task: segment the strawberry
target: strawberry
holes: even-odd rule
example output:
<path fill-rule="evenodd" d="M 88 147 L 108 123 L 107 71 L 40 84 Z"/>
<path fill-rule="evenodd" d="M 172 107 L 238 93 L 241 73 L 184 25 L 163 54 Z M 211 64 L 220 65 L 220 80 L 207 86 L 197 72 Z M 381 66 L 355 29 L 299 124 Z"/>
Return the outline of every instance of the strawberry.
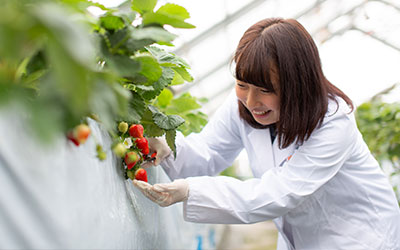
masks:
<path fill-rule="evenodd" d="M 131 170 L 140 159 L 140 156 L 134 151 L 130 151 L 125 154 L 125 159 L 124 159 L 128 169 Z"/>
<path fill-rule="evenodd" d="M 116 155 L 120 157 L 124 157 L 124 156 L 126 152 L 126 147 L 123 145 L 125 144 L 119 143 L 117 144 L 113 147 L 113 151 Z"/>
<path fill-rule="evenodd" d="M 149 150 L 148 143 L 147 139 L 143 137 L 144 138 L 137 138 L 135 141 L 137 148 L 139 148 L 141 150 L 142 154 L 147 155 L 149 154 Z"/>
<path fill-rule="evenodd" d="M 76 126 L 73 130 L 67 133 L 67 138 L 71 141 L 77 146 L 78 146 L 86 141 L 89 136 L 91 132 L 91 131 L 88 125 L 84 124 L 79 124 L 81 125 Z"/>
<path fill-rule="evenodd" d="M 144 130 L 143 126 L 140 124 L 134 124 L 130 126 L 129 131 L 130 136 L 131 136 L 135 138 L 143 138 L 143 134 Z"/>
<path fill-rule="evenodd" d="M 134 174 L 132 170 L 128 170 L 127 173 L 128 179 L 129 177 L 132 181 L 135 177 Z"/>
<path fill-rule="evenodd" d="M 81 124 L 77 126 L 73 129 L 73 137 L 81 144 L 85 142 L 89 136 L 91 132 L 91 131 L 88 125 L 85 124 Z"/>
<path fill-rule="evenodd" d="M 157 152 L 155 152 L 151 154 L 151 158 L 155 158 L 157 154 Z"/>
<path fill-rule="evenodd" d="M 81 145 L 80 144 L 74 137 L 72 131 L 71 131 L 67 133 L 67 138 L 71 141 L 77 146 Z"/>
<path fill-rule="evenodd" d="M 128 128 L 128 123 L 124 122 L 120 122 L 118 126 L 118 130 L 122 133 L 123 133 L 127 132 Z"/>
<path fill-rule="evenodd" d="M 97 144 L 96 146 L 97 158 L 103 161 L 104 160 L 108 157 L 107 156 L 102 147 L 100 144 Z"/>
<path fill-rule="evenodd" d="M 145 169 L 141 168 L 139 168 L 139 169 L 135 171 L 135 179 L 142 181 L 148 182 L 147 175 L 147 173 Z"/>

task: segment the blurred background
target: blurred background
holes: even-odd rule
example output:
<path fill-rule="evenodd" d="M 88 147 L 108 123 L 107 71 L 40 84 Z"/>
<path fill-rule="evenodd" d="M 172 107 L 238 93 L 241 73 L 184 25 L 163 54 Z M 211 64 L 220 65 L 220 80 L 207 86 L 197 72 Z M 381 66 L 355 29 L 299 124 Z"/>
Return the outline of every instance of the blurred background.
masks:
<path fill-rule="evenodd" d="M 399 140 L 399 125 L 390 125 L 390 121 L 398 119 L 398 106 L 389 108 L 381 103 L 396 103 L 400 101 L 400 92 L 397 84 L 400 80 L 400 2 L 395 0 L 237 0 L 172 0 L 167 2 L 176 3 L 186 8 L 191 16 L 188 21 L 196 26 L 196 29 L 176 30 L 171 27 L 171 32 L 178 34 L 173 52 L 187 60 L 191 66 L 194 82 L 174 87 L 176 96 L 186 91 L 197 97 L 205 97 L 209 100 L 201 109 L 210 117 L 233 88 L 234 82 L 230 61 L 240 38 L 247 28 L 263 18 L 272 17 L 294 18 L 298 20 L 312 35 L 319 49 L 324 72 L 328 79 L 346 93 L 357 106 L 368 103 L 374 103 L 379 98 L 379 105 L 364 107 L 358 118 L 364 126 L 361 130 L 365 132 L 364 136 L 371 149 L 380 160 L 395 189 L 399 184 L 398 172 Z M 222 244 L 219 248 L 240 249 L 275 249 L 272 242 L 261 240 L 267 231 L 273 240 L 276 234 L 268 223 L 264 225 L 228 226 L 224 234 L 226 245 Z M 245 179 L 251 177 L 246 153 L 242 152 L 232 168 L 228 169 L 225 174 Z M 371 128 L 364 117 L 370 117 L 370 122 L 381 122 L 387 120 L 384 125 Z M 372 145 L 372 141 L 389 140 L 390 135 L 395 137 L 392 144 L 386 146 L 384 142 Z M 108 5 L 116 5 L 124 1 L 102 0 L 98 2 Z M 386 108 L 391 115 L 383 119 L 381 111 Z M 168 1 L 160 0 L 160 5 Z"/>

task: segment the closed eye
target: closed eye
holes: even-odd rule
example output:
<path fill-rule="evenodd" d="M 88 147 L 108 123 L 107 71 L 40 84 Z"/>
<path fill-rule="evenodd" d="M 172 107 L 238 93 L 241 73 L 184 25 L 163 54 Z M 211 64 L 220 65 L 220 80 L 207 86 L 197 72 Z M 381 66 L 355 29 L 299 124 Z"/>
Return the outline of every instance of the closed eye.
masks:
<path fill-rule="evenodd" d="M 272 93 L 274 92 L 267 89 L 260 89 L 261 92 L 266 93 Z"/>
<path fill-rule="evenodd" d="M 236 83 L 238 87 L 239 86 L 240 88 L 244 88 L 247 86 L 245 84 L 238 82 Z"/>

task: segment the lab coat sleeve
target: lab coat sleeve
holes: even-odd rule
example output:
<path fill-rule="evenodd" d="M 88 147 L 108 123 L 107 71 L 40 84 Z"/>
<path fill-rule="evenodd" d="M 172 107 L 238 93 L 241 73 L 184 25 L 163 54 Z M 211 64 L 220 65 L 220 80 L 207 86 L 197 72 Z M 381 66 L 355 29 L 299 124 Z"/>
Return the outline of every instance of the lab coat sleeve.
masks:
<path fill-rule="evenodd" d="M 298 206 L 323 185 L 335 176 L 352 150 L 356 135 L 356 126 L 352 116 L 338 110 L 336 114 L 330 117 L 326 116 L 324 122 L 321 127 L 314 131 L 308 140 L 294 152 L 293 156 L 281 167 L 276 167 L 265 172 L 261 178 L 242 181 L 228 177 L 198 177 L 188 178 L 189 186 L 189 198 L 184 204 L 184 212 L 185 220 L 193 222 L 210 223 L 253 223 L 272 219 L 282 216 Z"/>
<path fill-rule="evenodd" d="M 176 139 L 176 148 L 177 154 L 176 159 L 171 155 L 164 161 L 160 164 L 171 179 L 183 178 L 191 176 L 201 176 L 205 175 L 210 176 L 215 175 L 231 165 L 237 156 L 243 148 L 243 144 L 239 135 L 239 126 L 240 120 L 238 110 L 237 98 L 233 91 L 222 106 L 216 112 L 205 127 L 200 133 L 193 133 L 186 137 L 179 133 Z"/>

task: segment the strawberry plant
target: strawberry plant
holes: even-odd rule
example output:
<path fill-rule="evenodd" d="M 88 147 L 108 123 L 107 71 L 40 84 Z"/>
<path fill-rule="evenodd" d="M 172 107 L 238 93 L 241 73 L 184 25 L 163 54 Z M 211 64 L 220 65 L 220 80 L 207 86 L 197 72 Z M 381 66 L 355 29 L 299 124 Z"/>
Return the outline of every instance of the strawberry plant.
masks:
<path fill-rule="evenodd" d="M 133 151 L 138 154 L 140 163 L 149 153 L 144 137 L 164 136 L 175 155 L 175 137 L 177 129 L 186 135 L 193 131 L 199 131 L 206 124 L 206 116 L 199 111 L 201 101 L 187 93 L 177 97 L 172 96 L 171 86 L 193 81 L 188 63 L 178 56 L 168 51 L 177 35 L 164 28 L 168 25 L 173 28 L 195 28 L 184 20 L 189 19 L 189 13 L 182 7 L 176 4 L 166 3 L 156 8 L 157 0 L 136 0 L 128 1 L 115 8 L 108 8 L 100 4 L 85 0 L 18 0 L 3 0 L 0 11 L 0 106 L 10 105 L 22 109 L 23 113 L 30 115 L 24 117 L 42 141 L 51 142 L 55 135 L 65 134 L 72 143 L 78 146 L 84 143 L 91 134 L 85 124 L 88 117 L 100 122 L 114 140 L 112 151 L 121 158 Z M 101 144 L 96 144 L 96 156 L 103 161 L 107 155 Z M 88 7 L 98 8 L 104 13 L 100 16 L 95 16 L 88 11 Z M 131 147 L 126 146 L 126 140 L 133 135 Z M 135 160 L 130 155 L 129 165 Z M 138 126 L 131 130 L 128 124 Z"/>

